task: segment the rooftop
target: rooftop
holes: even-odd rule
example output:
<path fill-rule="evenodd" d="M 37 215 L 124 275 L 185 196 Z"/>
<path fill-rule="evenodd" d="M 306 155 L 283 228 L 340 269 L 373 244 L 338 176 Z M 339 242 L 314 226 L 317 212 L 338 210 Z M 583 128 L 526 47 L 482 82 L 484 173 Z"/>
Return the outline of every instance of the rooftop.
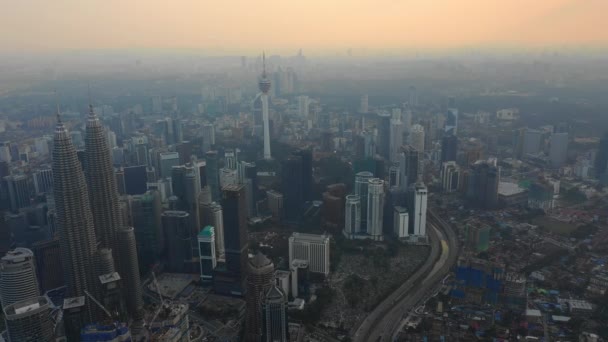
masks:
<path fill-rule="evenodd" d="M 198 237 L 202 237 L 211 238 L 213 235 L 214 237 L 214 227 L 209 225 L 207 226 L 206 226 L 199 232 Z"/>
<path fill-rule="evenodd" d="M 317 235 L 319 234 L 311 234 L 294 232 L 290 238 L 291 241 L 291 239 L 295 240 L 312 242 L 323 243 L 327 242 L 329 239 L 329 235 L 325 234 Z"/>
<path fill-rule="evenodd" d="M 511 196 L 525 192 L 526 190 L 522 188 L 517 184 L 516 183 L 504 182 L 499 182 L 498 190 L 498 194 L 500 195 L 507 196 Z"/>

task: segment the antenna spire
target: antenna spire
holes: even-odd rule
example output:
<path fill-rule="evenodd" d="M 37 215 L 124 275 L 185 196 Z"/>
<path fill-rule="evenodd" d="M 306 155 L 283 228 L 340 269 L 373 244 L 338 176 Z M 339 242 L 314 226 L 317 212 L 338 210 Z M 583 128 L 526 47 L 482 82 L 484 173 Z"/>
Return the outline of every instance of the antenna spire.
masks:
<path fill-rule="evenodd" d="M 56 103 L 56 115 L 57 123 L 61 123 L 61 114 L 59 105 L 59 101 L 56 89 L 54 92 Z"/>
<path fill-rule="evenodd" d="M 94 114 L 93 111 L 92 101 L 91 92 L 90 82 L 87 83 L 88 88 L 88 92 L 89 106 L 89 114 L 92 115 Z"/>
<path fill-rule="evenodd" d="M 266 77 L 266 71 L 265 56 L 265 51 L 263 51 L 263 57 L 262 55 L 263 61 L 263 72 L 262 76 L 265 77 Z"/>

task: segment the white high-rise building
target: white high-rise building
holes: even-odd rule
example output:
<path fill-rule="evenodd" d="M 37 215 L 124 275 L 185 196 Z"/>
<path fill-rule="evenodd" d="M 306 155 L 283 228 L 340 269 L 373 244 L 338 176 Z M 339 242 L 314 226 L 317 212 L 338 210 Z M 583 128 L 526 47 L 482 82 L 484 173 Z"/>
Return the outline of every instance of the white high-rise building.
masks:
<path fill-rule="evenodd" d="M 237 159 L 236 155 L 235 150 L 231 149 L 226 149 L 224 153 L 225 162 L 225 166 L 227 169 L 236 170 L 237 168 Z"/>
<path fill-rule="evenodd" d="M 373 240 L 382 241 L 383 239 L 383 229 L 384 207 L 385 196 L 384 189 L 384 181 L 378 178 L 373 178 L 369 180 L 368 188 L 367 211 L 367 232 Z"/>
<path fill-rule="evenodd" d="M 392 117 L 390 123 L 390 145 L 389 147 L 390 161 L 396 164 L 399 160 L 399 155 L 400 149 L 403 144 L 403 125 L 401 119 L 401 110 L 397 108 L 393 110 Z"/>
<path fill-rule="evenodd" d="M 218 261 L 224 261 L 225 259 L 224 231 L 223 217 L 223 213 L 222 206 L 216 202 L 212 202 L 209 206 L 208 212 L 210 216 L 210 225 L 214 227 L 214 232 L 215 248 Z"/>
<path fill-rule="evenodd" d="M 297 259 L 308 261 L 310 272 L 320 273 L 328 275 L 330 271 L 330 236 L 325 234 L 320 235 L 300 233 L 294 232 L 289 239 L 289 259 L 290 265 Z"/>
<path fill-rule="evenodd" d="M 410 214 L 412 217 L 411 221 L 413 222 L 412 234 L 418 236 L 426 236 L 426 227 L 427 205 L 427 198 L 428 194 L 427 187 L 421 182 L 417 182 L 413 188 L 411 202 L 412 210 L 410 210 Z"/>
<path fill-rule="evenodd" d="M 345 226 L 343 231 L 344 237 L 351 239 L 357 234 L 361 231 L 361 201 L 359 195 L 346 195 L 345 212 Z"/>
<path fill-rule="evenodd" d="M 394 232 L 396 237 L 401 238 L 407 237 L 409 234 L 409 216 L 408 212 L 406 208 L 397 205 L 394 209 Z"/>
<path fill-rule="evenodd" d="M 459 186 L 460 169 L 459 168 L 455 161 L 443 162 L 440 176 L 441 178 L 443 191 L 447 193 L 453 192 L 458 190 Z"/>
<path fill-rule="evenodd" d="M 202 281 L 209 281 L 213 279 L 213 271 L 217 265 L 216 251 L 215 249 L 216 245 L 215 238 L 214 227 L 210 226 L 206 226 L 197 236 L 198 244 L 198 248 L 200 260 L 200 277 Z"/>
<path fill-rule="evenodd" d="M 12 304 L 21 301 L 33 298 L 37 298 L 40 294 L 38 282 L 36 275 L 34 255 L 31 250 L 24 248 L 16 248 L 5 255 L 0 261 L 0 296 L 2 307 L 7 307 Z"/>
<path fill-rule="evenodd" d="M 410 146 L 411 146 L 420 153 L 424 153 L 425 145 L 425 133 L 424 128 L 421 124 L 416 124 L 411 127 L 411 129 L 409 137 L 410 143 L 409 141 Z"/>
<path fill-rule="evenodd" d="M 302 96 L 298 96 L 298 106 L 299 116 L 302 118 L 308 118 L 309 114 L 309 106 L 310 100 L 309 102 L 309 97 L 304 95 L 300 95 Z"/>

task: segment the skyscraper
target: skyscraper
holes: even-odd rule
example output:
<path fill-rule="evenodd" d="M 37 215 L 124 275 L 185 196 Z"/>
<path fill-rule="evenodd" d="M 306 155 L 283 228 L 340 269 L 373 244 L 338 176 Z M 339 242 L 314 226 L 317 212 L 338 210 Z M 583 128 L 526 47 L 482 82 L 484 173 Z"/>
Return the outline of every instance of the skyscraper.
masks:
<path fill-rule="evenodd" d="M 399 155 L 401 147 L 403 144 L 403 124 L 401 120 L 401 110 L 398 108 L 394 108 L 392 116 L 390 123 L 390 161 L 396 164 L 399 160 Z"/>
<path fill-rule="evenodd" d="M 37 276 L 40 287 L 41 293 L 45 293 L 46 291 L 60 287 L 64 285 L 63 269 L 61 263 L 61 256 L 60 243 L 58 237 L 52 240 L 40 241 L 32 245 L 32 252 L 34 253 Z"/>
<path fill-rule="evenodd" d="M 470 172 L 467 178 L 467 190 L 466 197 L 472 205 L 482 208 L 489 209 L 497 207 L 498 203 L 498 187 L 500 180 L 500 172 L 498 168 L 490 163 L 485 161 L 479 161 L 471 166 Z"/>
<path fill-rule="evenodd" d="M 172 167 L 179 165 L 179 152 L 160 152 L 158 162 L 159 164 L 160 178 L 167 178 L 171 176 Z"/>
<path fill-rule="evenodd" d="M 262 114 L 264 130 L 264 160 L 271 160 L 270 134 L 269 115 L 269 101 L 268 92 L 271 86 L 271 82 L 266 73 L 265 54 L 263 54 L 263 71 L 258 85 L 261 92 L 262 110 Z"/>
<path fill-rule="evenodd" d="M 200 277 L 201 281 L 210 281 L 213 277 L 213 271 L 217 265 L 217 255 L 215 246 L 215 238 L 214 227 L 210 226 L 206 226 L 198 235 L 198 243 L 200 263 Z"/>
<path fill-rule="evenodd" d="M 606 174 L 608 167 L 608 131 L 600 140 L 598 151 L 596 155 L 595 162 L 595 169 L 597 179 L 602 179 Z"/>
<path fill-rule="evenodd" d="M 221 204 L 223 211 L 224 237 L 226 268 L 235 278 L 235 289 L 240 290 L 243 294 L 246 268 L 248 243 L 247 230 L 247 210 L 243 185 L 233 185 L 223 189 L 222 200 Z"/>
<path fill-rule="evenodd" d="M 426 236 L 426 226 L 427 204 L 427 200 L 428 192 L 426 187 L 423 182 L 418 182 L 411 186 L 408 204 L 409 220 L 409 231 L 410 235 L 422 236 Z"/>
<path fill-rule="evenodd" d="M 310 267 L 310 271 L 313 272 L 328 275 L 330 271 L 330 236 L 326 234 L 319 235 L 294 232 L 289 239 L 289 260 L 291 265 L 295 259 L 307 261 Z"/>
<path fill-rule="evenodd" d="M 425 133 L 424 128 L 421 124 L 416 124 L 412 126 L 409 139 L 410 139 L 410 146 L 414 149 L 420 154 L 424 153 L 425 149 Z"/>
<path fill-rule="evenodd" d="M 262 305 L 266 292 L 273 286 L 274 274 L 274 264 L 265 256 L 259 252 L 255 256 L 248 261 L 247 293 L 246 298 L 247 305 L 246 328 L 246 333 L 245 340 L 253 342 L 261 341 L 263 330 L 263 318 Z"/>
<path fill-rule="evenodd" d="M 367 209 L 367 232 L 373 240 L 383 240 L 383 224 L 385 195 L 384 190 L 384 181 L 377 178 L 373 178 L 369 180 L 368 188 Z"/>
<path fill-rule="evenodd" d="M 391 131 L 391 114 L 384 112 L 380 112 L 378 115 L 378 132 L 377 151 L 381 156 L 387 160 L 391 159 L 390 153 Z"/>
<path fill-rule="evenodd" d="M 188 213 L 184 211 L 169 210 L 162 213 L 162 223 L 165 236 L 168 263 L 168 267 L 171 272 L 186 273 L 196 273 L 196 269 L 192 268 L 192 252 L 191 243 L 192 239 L 191 232 L 191 221 Z"/>
<path fill-rule="evenodd" d="M 118 251 L 121 258 L 120 264 L 122 270 L 121 275 L 125 290 L 125 296 L 128 312 L 131 317 L 138 319 L 143 318 L 143 303 L 142 290 L 135 235 L 133 227 L 123 227 L 118 232 Z"/>
<path fill-rule="evenodd" d="M 368 171 L 363 171 L 355 174 L 355 193 L 359 198 L 361 202 L 360 209 L 361 209 L 360 220 L 360 231 L 356 233 L 364 232 L 363 233 L 367 232 L 367 223 L 368 193 L 369 180 L 373 178 L 373 174 Z"/>
<path fill-rule="evenodd" d="M 302 158 L 302 169 L 301 173 L 302 181 L 301 180 L 302 188 L 302 197 L 303 201 L 312 201 L 312 195 L 313 180 L 312 169 L 313 168 L 312 161 L 312 151 L 309 149 L 302 149 L 295 152 L 294 154 Z"/>
<path fill-rule="evenodd" d="M 441 142 L 441 162 L 444 163 L 450 161 L 456 161 L 458 149 L 458 138 L 454 135 L 444 135 Z"/>
<path fill-rule="evenodd" d="M 52 190 L 52 172 L 51 168 L 47 166 L 48 167 L 42 167 L 36 170 L 33 174 L 34 187 L 36 194 L 47 193 Z"/>
<path fill-rule="evenodd" d="M 206 166 L 206 170 L 207 184 L 210 188 L 213 201 L 218 201 L 220 198 L 220 189 L 219 170 L 219 166 L 218 151 L 207 151 L 205 154 Z"/>
<path fill-rule="evenodd" d="M 35 296 L 12 304 L 3 308 L 7 330 L 8 342 L 37 341 L 53 341 L 55 336 L 53 318 L 51 314 L 51 302 L 49 298 L 45 296 Z"/>
<path fill-rule="evenodd" d="M 2 306 L 6 307 L 12 304 L 26 299 L 39 297 L 40 293 L 36 273 L 34 256 L 31 250 L 24 248 L 16 248 L 5 255 L 0 261 L 0 297 Z"/>
<path fill-rule="evenodd" d="M 346 195 L 345 214 L 345 225 L 343 233 L 346 238 L 352 239 L 356 234 L 360 233 L 361 229 L 361 203 L 359 195 Z"/>
<path fill-rule="evenodd" d="M 303 170 L 303 161 L 301 156 L 290 156 L 285 160 L 283 161 L 282 174 L 282 180 L 283 182 L 282 187 L 284 199 L 284 207 L 285 217 L 289 220 L 294 220 L 298 218 L 302 206 L 304 202 L 304 186 L 302 183 L 303 178 L 302 174 Z"/>
<path fill-rule="evenodd" d="M 458 190 L 459 186 L 460 170 L 456 162 L 453 161 L 443 162 L 440 175 L 443 191 L 447 193 L 453 192 Z"/>
<path fill-rule="evenodd" d="M 162 205 L 159 191 L 151 190 L 144 194 L 131 197 L 131 215 L 136 238 L 139 261 L 139 267 L 146 273 L 152 265 L 157 262 L 161 252 L 164 248 L 164 235 L 162 231 L 162 219 L 161 221 Z"/>
<path fill-rule="evenodd" d="M 29 206 L 31 202 L 32 193 L 29 180 L 29 177 L 23 174 L 19 174 L 17 175 L 12 175 L 4 177 L 4 180 L 6 183 L 8 191 L 10 203 L 10 207 L 11 211 L 16 212 L 20 209 Z"/>
<path fill-rule="evenodd" d="M 263 333 L 262 342 L 285 342 L 289 341 L 288 316 L 288 309 L 287 294 L 278 287 L 276 286 L 272 286 L 265 295 L 265 298 L 263 302 Z"/>
<path fill-rule="evenodd" d="M 444 132 L 445 135 L 452 135 L 456 136 L 457 135 L 458 127 L 458 109 L 454 108 L 448 108 L 446 115 L 446 119 L 445 123 Z"/>
<path fill-rule="evenodd" d="M 84 295 L 84 289 L 96 293 L 97 281 L 95 258 L 97 249 L 96 245 L 97 241 L 85 178 L 78 160 L 77 154 L 66 128 L 61 121 L 58 114 L 58 120 L 54 134 L 52 171 L 53 169 L 54 197 L 58 228 L 61 246 L 63 267 L 67 289 L 67 297 L 79 297 Z M 88 321 L 92 319 L 91 307 L 90 302 L 82 316 L 83 321 Z"/>

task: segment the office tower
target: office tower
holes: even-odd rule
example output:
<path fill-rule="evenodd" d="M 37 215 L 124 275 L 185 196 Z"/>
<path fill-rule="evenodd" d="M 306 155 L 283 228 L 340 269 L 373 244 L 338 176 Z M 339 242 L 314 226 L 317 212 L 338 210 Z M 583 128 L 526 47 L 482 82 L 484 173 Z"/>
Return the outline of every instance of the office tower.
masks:
<path fill-rule="evenodd" d="M 138 264 L 145 274 L 158 260 L 160 254 L 164 247 L 164 235 L 162 229 L 162 221 L 161 217 L 162 209 L 161 197 L 159 191 L 151 190 L 144 194 L 131 197 L 131 215 L 135 233 L 139 260 Z"/>
<path fill-rule="evenodd" d="M 155 168 L 151 166 L 147 166 L 146 169 L 146 175 L 145 180 L 146 178 L 146 183 L 156 182 L 157 180 L 156 170 Z M 147 188 L 147 183 L 146 185 L 146 190 Z"/>
<path fill-rule="evenodd" d="M 201 131 L 201 132 L 203 139 L 203 152 L 207 152 L 211 150 L 211 149 L 215 144 L 215 128 L 213 124 L 207 123 L 208 124 L 203 124 Z"/>
<path fill-rule="evenodd" d="M 247 293 L 246 298 L 247 308 L 245 341 L 257 342 L 262 340 L 263 326 L 263 316 L 262 305 L 265 295 L 273 285 L 274 275 L 274 265 L 268 258 L 258 251 L 255 256 L 248 261 Z"/>
<path fill-rule="evenodd" d="M 108 145 L 108 147 L 110 150 L 111 151 L 115 148 L 117 147 L 117 139 L 116 134 L 112 131 L 108 129 L 106 131 L 106 137 Z"/>
<path fill-rule="evenodd" d="M 162 213 L 162 224 L 165 237 L 168 263 L 168 267 L 171 272 L 185 273 L 189 273 L 194 270 L 189 269 L 192 258 L 192 251 L 191 244 L 192 240 L 191 231 L 191 221 L 188 213 L 184 211 L 169 210 Z"/>
<path fill-rule="evenodd" d="M 159 156 L 160 176 L 162 178 L 166 178 L 171 177 L 172 168 L 179 165 L 179 153 L 175 152 L 161 152 Z"/>
<path fill-rule="evenodd" d="M 7 186 L 9 197 L 10 203 L 10 207 L 11 211 L 16 212 L 20 209 L 29 206 L 31 202 L 32 193 L 29 179 L 26 175 L 22 174 L 17 175 L 12 175 L 4 177 Z"/>
<path fill-rule="evenodd" d="M 6 307 L 12 304 L 26 299 L 39 297 L 40 292 L 36 275 L 36 270 L 34 256 L 31 250 L 24 248 L 16 248 L 5 255 L 0 261 L 0 297 L 2 306 Z"/>
<path fill-rule="evenodd" d="M 550 142 L 549 159 L 552 167 L 557 168 L 563 166 L 567 158 L 568 146 L 568 133 L 555 133 L 551 135 Z"/>
<path fill-rule="evenodd" d="M 361 203 L 360 228 L 363 233 L 367 232 L 367 214 L 368 202 L 367 200 L 368 196 L 368 192 L 369 180 L 375 176 L 370 172 L 366 171 L 362 171 L 355 175 L 355 195 L 359 196 Z"/>
<path fill-rule="evenodd" d="M 262 114 L 264 129 L 264 160 L 271 160 L 270 132 L 269 117 L 269 101 L 268 92 L 271 86 L 271 82 L 266 73 L 265 62 L 265 53 L 263 56 L 263 71 L 258 85 L 261 92 L 262 110 Z"/>
<path fill-rule="evenodd" d="M 408 99 L 408 103 L 410 107 L 414 107 L 418 106 L 418 94 L 417 90 L 415 86 L 410 86 L 409 88 Z"/>
<path fill-rule="evenodd" d="M 441 162 L 444 163 L 450 161 L 456 161 L 458 150 L 458 138 L 454 135 L 444 135 L 441 142 Z"/>
<path fill-rule="evenodd" d="M 177 197 L 177 208 L 180 210 L 187 211 L 190 215 L 192 222 L 191 228 L 193 229 L 192 236 L 194 240 L 200 229 L 200 217 L 198 207 L 198 201 L 200 190 L 200 178 L 196 173 L 196 169 L 190 165 L 181 165 L 172 168 L 172 176 L 171 176 L 173 195 Z"/>
<path fill-rule="evenodd" d="M 263 312 L 263 336 L 262 341 L 267 342 L 289 342 L 288 311 L 287 293 L 283 290 L 276 286 L 272 286 L 265 295 L 265 299 L 262 306 Z"/>
<path fill-rule="evenodd" d="M 389 167 L 388 174 L 389 174 L 388 179 L 388 185 L 389 189 L 392 188 L 398 188 L 401 186 L 400 169 L 398 166 L 394 165 Z"/>
<path fill-rule="evenodd" d="M 409 143 L 412 148 L 421 154 L 423 154 L 425 150 L 425 132 L 424 127 L 418 124 L 414 124 L 411 129 L 409 139 Z"/>
<path fill-rule="evenodd" d="M 447 110 L 445 123 L 444 130 L 444 135 L 451 135 L 456 136 L 458 131 L 458 109 L 454 108 L 448 108 Z"/>
<path fill-rule="evenodd" d="M 608 167 L 608 131 L 600 140 L 598 149 L 595 160 L 595 169 L 597 179 L 602 179 L 606 174 Z"/>
<path fill-rule="evenodd" d="M 307 119 L 309 114 L 309 100 L 308 96 L 302 95 L 298 97 L 298 109 L 299 115 L 302 119 L 303 118 Z"/>
<path fill-rule="evenodd" d="M 475 206 L 486 209 L 492 209 L 497 207 L 498 203 L 498 187 L 500 180 L 500 172 L 498 168 L 490 163 L 485 161 L 479 161 L 471 166 L 471 169 L 467 178 L 467 190 L 466 197 L 469 202 Z"/>
<path fill-rule="evenodd" d="M 179 162 L 180 164 L 184 164 L 191 163 L 192 159 L 194 155 L 194 143 L 189 141 L 184 141 L 174 146 L 174 150 L 179 154 L 180 158 Z"/>
<path fill-rule="evenodd" d="M 7 330 L 8 342 L 20 342 L 24 341 L 31 342 L 38 341 L 43 342 L 55 340 L 53 317 L 51 313 L 51 302 L 49 298 L 45 296 L 35 296 L 12 304 L 3 308 L 6 326 Z"/>
<path fill-rule="evenodd" d="M 125 186 L 125 194 L 130 195 L 137 195 L 145 193 L 147 190 L 147 183 L 148 181 L 147 176 L 148 174 L 146 165 L 140 165 L 138 166 L 124 167 L 123 170 Z"/>
<path fill-rule="evenodd" d="M 310 271 L 313 272 L 328 275 L 330 270 L 330 236 L 325 234 L 320 235 L 300 233 L 294 232 L 289 239 L 289 255 L 290 265 L 296 259 L 307 261 L 310 267 Z"/>
<path fill-rule="evenodd" d="M 373 131 L 369 130 L 365 130 L 361 133 L 362 135 L 364 152 L 363 150 L 363 156 L 366 158 L 371 158 L 375 157 L 376 153 L 376 137 Z"/>
<path fill-rule="evenodd" d="M 226 269 L 236 277 L 237 284 L 237 288 L 243 291 L 246 268 L 248 242 L 247 229 L 247 211 L 245 199 L 244 189 L 242 185 L 234 185 L 223 188 L 221 205 L 223 211 L 224 237 Z"/>
<path fill-rule="evenodd" d="M 457 191 L 459 187 L 460 173 L 460 169 L 457 164 L 453 161 L 443 162 L 440 176 L 442 184 L 442 188 L 444 192 L 448 193 Z"/>
<path fill-rule="evenodd" d="M 367 232 L 373 240 L 383 240 L 383 224 L 385 195 L 384 190 L 384 181 L 377 178 L 373 178 L 369 180 L 368 188 L 367 207 Z"/>
<path fill-rule="evenodd" d="M 541 150 L 542 132 L 536 130 L 530 129 L 526 129 L 523 133 L 522 157 L 525 157 L 529 155 L 537 155 Z"/>
<path fill-rule="evenodd" d="M 419 173 L 420 153 L 416 150 L 410 146 L 406 146 L 403 151 L 401 155 L 400 168 L 401 175 L 400 179 L 401 183 L 403 189 L 407 189 L 409 186 L 417 181 Z"/>
<path fill-rule="evenodd" d="M 49 167 L 38 168 L 33 174 L 33 177 L 35 193 L 38 194 L 47 193 L 51 192 L 53 184 L 52 181 L 53 176 L 52 173 L 52 169 Z"/>
<path fill-rule="evenodd" d="M 131 161 L 131 165 L 149 165 L 149 161 L 148 140 L 147 136 L 141 134 L 138 135 L 134 136 L 130 139 L 130 143 L 128 145 L 130 154 L 132 155 Z"/>
<path fill-rule="evenodd" d="M 212 280 L 213 276 L 213 271 L 217 265 L 217 260 L 216 245 L 215 238 L 214 227 L 210 226 L 205 226 L 198 235 L 198 243 L 200 263 L 200 277 L 201 281 L 208 281 Z"/>
<path fill-rule="evenodd" d="M 201 209 L 202 221 L 201 223 L 205 226 L 210 226 L 214 228 L 215 249 L 218 261 L 225 261 L 225 251 L 224 232 L 223 213 L 222 206 L 215 202 L 205 203 L 201 202 Z"/>
<path fill-rule="evenodd" d="M 88 290 L 95 294 L 97 281 L 95 271 L 95 257 L 97 249 L 97 241 L 85 178 L 74 147 L 65 127 L 61 121 L 58 113 L 58 120 L 54 135 L 53 158 L 52 166 L 53 174 L 55 208 L 62 254 L 62 262 L 67 289 L 65 300 L 69 302 L 84 295 L 84 290 Z M 82 322 L 92 320 L 91 304 L 86 307 L 79 306 L 82 310 L 78 316 Z"/>
<path fill-rule="evenodd" d="M 346 185 L 342 183 L 338 183 L 334 184 L 328 185 L 326 191 L 322 193 L 323 203 L 321 207 L 321 213 L 322 219 L 329 227 L 336 228 L 332 230 L 339 231 L 343 227 L 344 221 L 344 208 L 346 193 Z"/>
<path fill-rule="evenodd" d="M 257 216 L 258 189 L 257 172 L 256 163 L 252 163 L 241 161 L 239 165 L 239 183 L 245 185 L 249 217 Z"/>
<path fill-rule="evenodd" d="M 226 168 L 232 170 L 236 170 L 237 168 L 237 158 L 234 149 L 227 149 L 224 151 L 225 167 Z"/>
<path fill-rule="evenodd" d="M 94 111 L 92 105 L 89 105 L 89 113 L 86 125 L 85 150 L 85 174 L 88 187 L 88 191 L 96 236 L 100 243 L 100 247 L 111 248 L 115 254 L 117 251 L 115 247 L 116 233 L 121 224 L 121 219 L 119 215 L 118 200 L 118 192 L 110 155 L 102 125 Z M 120 260 L 116 256 L 115 260 Z"/>
<path fill-rule="evenodd" d="M 294 155 L 301 157 L 302 161 L 302 170 L 301 175 L 302 179 L 301 183 L 302 187 L 302 197 L 303 201 L 312 201 L 312 196 L 313 178 L 312 171 L 313 167 L 312 162 L 312 151 L 309 149 L 302 149 L 295 152 L 294 151 Z"/>
<path fill-rule="evenodd" d="M 352 239 L 357 234 L 361 233 L 361 201 L 359 195 L 346 195 L 345 214 L 345 225 L 343 233 L 346 238 Z"/>
<path fill-rule="evenodd" d="M 52 289 L 58 288 L 64 285 L 63 270 L 61 263 L 61 256 L 60 243 L 58 238 L 53 238 L 55 239 L 36 242 L 32 246 L 32 252 L 34 253 L 37 277 L 41 292 L 44 293 Z"/>
<path fill-rule="evenodd" d="M 409 215 L 406 207 L 399 206 L 394 206 L 393 219 L 394 220 L 393 227 L 394 233 L 397 238 L 403 238 L 409 236 Z"/>
<path fill-rule="evenodd" d="M 401 147 L 403 144 L 403 124 L 401 120 L 401 110 L 397 108 L 393 110 L 392 117 L 390 123 L 390 161 L 396 164 L 399 160 L 399 155 Z"/>
<path fill-rule="evenodd" d="M 369 99 L 367 94 L 363 94 L 365 95 L 361 95 L 360 99 L 360 103 L 359 112 L 364 114 L 369 112 Z"/>
<path fill-rule="evenodd" d="M 427 204 L 427 200 L 428 192 L 426 186 L 421 182 L 417 182 L 410 187 L 409 192 L 408 208 L 409 216 L 409 231 L 410 235 L 421 236 L 426 236 L 426 226 Z"/>
<path fill-rule="evenodd" d="M 284 209 L 286 220 L 295 220 L 299 217 L 301 208 L 304 203 L 304 185 L 302 184 L 303 178 L 303 162 L 302 157 L 293 155 L 283 161 L 282 174 L 282 187 L 284 199 Z"/>
<path fill-rule="evenodd" d="M 136 319 L 142 318 L 143 303 L 142 290 L 135 234 L 133 227 L 122 227 L 118 232 L 118 254 L 122 258 L 120 262 L 122 271 L 121 275 L 124 285 L 127 308 L 129 315 Z"/>
<path fill-rule="evenodd" d="M 220 188 L 222 188 L 229 185 L 235 185 L 238 183 L 238 179 L 237 170 L 235 169 L 222 168 L 219 170 Z"/>
<path fill-rule="evenodd" d="M 280 221 L 283 216 L 283 203 L 284 199 L 282 194 L 273 190 L 269 190 L 266 192 L 268 204 L 268 208 L 272 214 L 273 220 Z"/>
<path fill-rule="evenodd" d="M 377 118 L 378 128 L 377 147 L 377 152 L 385 159 L 389 160 L 390 158 L 391 127 L 391 114 L 384 112 L 379 112 Z"/>
<path fill-rule="evenodd" d="M 210 188 L 213 201 L 218 201 L 220 198 L 220 187 L 219 172 L 219 168 L 218 151 L 209 151 L 205 153 L 206 166 L 206 170 L 207 184 Z"/>

